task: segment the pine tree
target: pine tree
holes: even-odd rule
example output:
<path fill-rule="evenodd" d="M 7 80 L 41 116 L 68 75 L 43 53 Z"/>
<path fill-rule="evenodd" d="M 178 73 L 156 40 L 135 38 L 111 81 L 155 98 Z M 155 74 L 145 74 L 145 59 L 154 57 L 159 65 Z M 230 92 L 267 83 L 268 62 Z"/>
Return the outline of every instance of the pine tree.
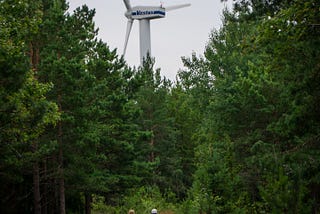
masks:
<path fill-rule="evenodd" d="M 49 205 L 55 209 L 59 203 L 61 213 L 65 211 L 66 198 L 70 202 L 68 210 L 80 210 L 84 202 L 81 198 L 83 193 L 86 199 L 85 209 L 89 212 L 93 194 L 98 194 L 108 198 L 110 203 L 114 203 L 128 187 L 132 186 L 138 179 L 131 166 L 134 160 L 134 144 L 139 133 L 133 119 L 137 113 L 137 108 L 133 101 L 128 98 L 128 81 L 131 77 L 129 69 L 125 69 L 123 60 L 119 59 L 115 51 L 110 51 L 106 44 L 96 39 L 97 31 L 94 26 L 93 18 L 95 13 L 86 6 L 76 9 L 72 15 L 65 13 L 66 5 L 62 2 L 46 3 L 42 31 L 40 35 L 41 41 L 39 74 L 41 81 L 54 83 L 54 88 L 49 97 L 58 104 L 62 117 L 57 127 L 48 131 L 47 136 L 43 140 L 58 141 L 59 150 L 47 157 L 52 160 L 49 164 L 56 176 L 44 178 L 50 181 L 48 188 L 60 197 L 60 202 Z M 59 189 L 54 185 L 59 182 Z"/>
<path fill-rule="evenodd" d="M 205 61 L 200 67 L 195 66 L 199 59 L 193 60 L 193 64 L 188 65 L 189 72 L 182 73 L 184 77 L 191 77 L 195 79 L 202 70 L 209 72 L 212 76 L 208 84 L 212 85 L 209 98 L 209 103 L 201 130 L 194 138 L 200 142 L 197 152 L 197 156 L 201 161 L 197 169 L 193 190 L 194 201 L 198 200 L 197 196 L 208 194 L 208 200 L 204 200 L 198 205 L 199 209 L 211 210 L 210 204 L 215 204 L 216 212 L 287 212 L 300 213 L 317 212 L 318 204 L 307 200 L 311 197 L 318 198 L 317 194 L 309 194 L 312 190 L 308 189 L 309 184 L 317 189 L 317 185 L 310 178 L 318 177 L 318 173 L 304 164 L 310 158 L 316 161 L 311 164 L 314 168 L 318 166 L 318 162 L 314 155 L 318 153 L 318 148 L 314 145 L 318 124 L 318 110 L 314 110 L 318 102 L 317 96 L 318 90 L 317 61 L 319 54 L 315 48 L 318 44 L 317 28 L 302 24 L 306 22 L 313 23 L 317 22 L 314 6 L 319 5 L 314 0 L 304 4 L 297 1 L 286 3 L 275 1 L 262 2 L 258 1 L 241 1 L 234 12 L 224 13 L 224 25 L 220 30 L 213 33 L 205 53 Z M 305 109 L 314 109 L 309 112 Z M 194 90 L 195 86 L 189 88 Z"/>
<path fill-rule="evenodd" d="M 3 170 L 1 180 L 3 194 L 1 194 L 1 210 L 7 213 L 12 212 L 24 212 L 32 208 L 29 203 L 30 199 L 21 196 L 31 194 L 33 188 L 34 197 L 34 213 L 40 213 L 40 202 L 38 173 L 37 164 L 41 158 L 43 146 L 38 144 L 39 137 L 42 135 L 47 126 L 56 122 L 58 118 L 57 107 L 54 103 L 48 101 L 45 96 L 51 88 L 51 84 L 42 84 L 37 81 L 36 70 L 31 66 L 32 62 L 32 56 L 28 45 L 32 38 L 37 32 L 41 14 L 39 10 L 38 2 L 18 1 L 3 1 L 0 3 L 1 23 L 0 40 L 1 50 L 1 80 L 1 127 L 1 170 Z M 34 179 L 32 189 L 32 181 L 29 183 L 28 177 L 33 174 Z"/>

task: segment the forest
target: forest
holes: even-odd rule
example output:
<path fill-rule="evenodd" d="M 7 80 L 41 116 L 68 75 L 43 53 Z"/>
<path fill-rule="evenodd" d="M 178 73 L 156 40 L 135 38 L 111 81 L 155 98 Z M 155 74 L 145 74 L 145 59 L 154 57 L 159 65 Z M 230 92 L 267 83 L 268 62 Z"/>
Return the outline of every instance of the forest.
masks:
<path fill-rule="evenodd" d="M 148 57 L 140 67 L 130 67 L 117 49 L 111 50 L 106 42 L 98 38 L 98 30 L 94 22 L 95 10 L 84 5 L 68 13 L 68 2 L 64 0 L 0 0 L 0 212 L 4 214 L 18 213 L 51 214 L 123 214 L 133 209 L 138 213 L 150 213 L 152 208 L 157 208 L 161 214 L 271 213 L 314 214 L 320 213 L 320 0 L 233 0 L 233 9 L 223 11 L 221 28 L 211 31 L 204 52 L 181 57 L 185 68 L 178 71 L 175 82 L 161 75 L 161 68 L 155 68 L 155 59 Z"/>

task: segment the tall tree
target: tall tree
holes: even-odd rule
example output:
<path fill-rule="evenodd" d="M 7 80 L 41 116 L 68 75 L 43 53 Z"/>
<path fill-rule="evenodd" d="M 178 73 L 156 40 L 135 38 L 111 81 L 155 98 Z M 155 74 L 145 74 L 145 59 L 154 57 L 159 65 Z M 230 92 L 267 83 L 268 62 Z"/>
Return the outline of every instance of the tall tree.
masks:
<path fill-rule="evenodd" d="M 138 109 L 127 93 L 129 89 L 128 83 L 132 73 L 118 57 L 116 51 L 110 51 L 106 44 L 96 39 L 97 31 L 94 26 L 93 19 L 95 12 L 86 6 L 76 9 L 73 14 L 65 14 L 66 5 L 62 2 L 45 2 L 44 22 L 40 36 L 41 42 L 39 74 L 41 80 L 52 82 L 55 86 L 51 94 L 50 98 L 58 103 L 59 109 L 62 115 L 62 119 L 56 129 L 48 130 L 48 134 L 44 140 L 56 140 L 59 145 L 59 150 L 52 154 L 52 167 L 58 167 L 57 176 L 51 178 L 52 186 L 59 180 L 60 213 L 65 212 L 64 204 L 69 203 L 69 210 L 81 210 L 81 195 L 84 194 L 86 198 L 86 211 L 90 212 L 90 203 L 92 194 L 102 194 L 108 202 L 115 203 L 127 187 L 132 186 L 138 179 L 134 171 L 136 169 L 130 167 L 134 159 L 134 145 L 139 135 L 134 119 Z M 58 192 L 55 187 L 53 192 Z"/>
<path fill-rule="evenodd" d="M 31 56 L 28 45 L 32 38 L 37 32 L 40 21 L 41 15 L 38 2 L 22 1 L 1 1 L 0 5 L 1 17 L 0 15 L 1 25 L 0 37 L 1 53 L 1 102 L 1 172 L 1 184 L 3 184 L 1 198 L 1 210 L 6 213 L 15 212 L 23 212 L 26 210 L 32 210 L 28 202 L 32 200 L 22 195 L 29 195 L 33 189 L 34 197 L 34 210 L 36 214 L 40 212 L 40 203 L 39 186 L 37 164 L 43 152 L 41 150 L 44 145 L 38 145 L 39 138 L 49 124 L 53 124 L 58 120 L 57 106 L 45 98 L 46 94 L 51 88 L 51 84 L 39 84 L 36 78 L 35 70 L 30 70 L 33 68 L 30 62 Z M 30 185 L 28 177 L 33 174 L 34 179 L 33 187 Z"/>
<path fill-rule="evenodd" d="M 233 13 L 224 13 L 224 24 L 222 29 L 213 33 L 206 51 L 204 64 L 194 71 L 194 65 L 201 60 L 196 59 L 186 74 L 191 77 L 202 69 L 212 75 L 210 83 L 212 87 L 207 114 L 202 127 L 203 131 L 199 133 L 195 139 L 202 142 L 197 155 L 200 159 L 204 153 L 208 155 L 199 166 L 196 175 L 194 186 L 195 195 L 208 194 L 208 200 L 199 205 L 200 209 L 204 207 L 208 213 L 213 208 L 208 205 L 216 203 L 217 212 L 230 212 L 240 210 L 247 212 L 261 211 L 274 212 L 287 212 L 300 213 L 317 212 L 319 205 L 306 199 L 311 197 L 316 201 L 318 196 L 308 187 L 317 188 L 317 184 L 313 182 L 313 177 L 318 177 L 318 172 L 312 171 L 313 167 L 318 167 L 318 148 L 313 143 L 317 142 L 318 116 L 318 110 L 307 111 L 307 109 L 314 109 L 318 104 L 317 94 L 319 90 L 318 77 L 318 64 L 319 52 L 315 48 L 318 44 L 318 29 L 313 23 L 318 23 L 318 17 L 315 13 L 314 7 L 318 8 L 319 3 L 312 1 L 305 3 L 294 1 L 287 4 L 279 4 L 275 1 L 265 2 L 259 5 L 257 1 L 243 1 Z M 307 162 L 310 168 L 303 164 Z M 213 150 L 206 151 L 207 147 Z M 315 161 L 310 163 L 310 158 Z"/>
<path fill-rule="evenodd" d="M 141 144 L 137 146 L 140 151 L 139 157 L 154 168 L 149 173 L 144 175 L 144 182 L 149 185 L 157 185 L 162 192 L 169 190 L 179 194 L 184 190 L 180 190 L 182 177 L 181 165 L 177 150 L 177 133 L 174 124 L 174 118 L 170 113 L 170 103 L 169 96 L 171 84 L 168 80 L 160 76 L 160 69 L 154 70 L 154 60 L 148 58 L 144 63 L 144 65 L 137 70 L 132 81 L 131 85 L 135 85 L 136 90 L 133 97 L 136 101 L 141 110 L 141 114 L 137 121 L 141 128 L 146 134 L 144 139 L 142 139 Z"/>

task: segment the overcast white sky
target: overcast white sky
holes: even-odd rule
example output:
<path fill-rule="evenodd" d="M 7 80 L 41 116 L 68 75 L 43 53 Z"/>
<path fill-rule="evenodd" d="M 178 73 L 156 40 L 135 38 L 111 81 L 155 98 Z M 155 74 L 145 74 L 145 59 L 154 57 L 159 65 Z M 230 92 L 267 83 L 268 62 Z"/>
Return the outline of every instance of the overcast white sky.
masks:
<path fill-rule="evenodd" d="M 210 33 L 213 28 L 219 28 L 221 25 L 221 17 L 223 8 L 227 6 L 230 8 L 231 0 L 227 4 L 223 3 L 219 0 L 131 0 L 131 6 L 146 5 L 160 6 L 161 1 L 164 7 L 178 4 L 191 3 L 191 6 L 177 10 L 167 12 L 165 18 L 151 21 L 151 53 L 156 61 L 156 68 L 161 68 L 161 74 L 174 81 L 178 70 L 183 67 L 181 56 L 191 56 L 192 52 L 196 52 L 198 55 L 202 55 Z M 126 9 L 122 0 L 68 0 L 71 11 L 80 6 L 86 4 L 90 8 L 96 8 L 95 23 L 99 30 L 99 38 L 106 42 L 111 49 L 118 48 L 118 54 L 122 54 L 123 50 L 127 20 L 124 14 Z M 134 66 L 139 66 L 140 61 L 139 44 L 139 23 L 135 20 L 131 33 L 127 49 L 126 58 L 129 65 Z"/>

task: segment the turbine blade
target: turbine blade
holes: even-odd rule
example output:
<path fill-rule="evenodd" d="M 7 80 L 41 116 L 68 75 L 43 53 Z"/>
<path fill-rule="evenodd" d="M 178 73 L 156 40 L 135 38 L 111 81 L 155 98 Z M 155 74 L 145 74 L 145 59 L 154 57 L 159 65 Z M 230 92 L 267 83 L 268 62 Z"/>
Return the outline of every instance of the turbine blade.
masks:
<path fill-rule="evenodd" d="M 123 56 L 125 56 L 126 51 L 129 38 L 133 23 L 133 19 L 128 19 L 127 26 L 125 41 L 124 47 Z"/>
<path fill-rule="evenodd" d="M 170 6 L 165 8 L 166 11 L 170 11 L 182 8 L 191 6 L 191 4 L 180 4 L 182 5 L 178 5 Z"/>
<path fill-rule="evenodd" d="M 132 8 L 130 2 L 130 0 L 123 0 L 125 5 L 127 9 L 127 10 L 131 10 Z"/>

